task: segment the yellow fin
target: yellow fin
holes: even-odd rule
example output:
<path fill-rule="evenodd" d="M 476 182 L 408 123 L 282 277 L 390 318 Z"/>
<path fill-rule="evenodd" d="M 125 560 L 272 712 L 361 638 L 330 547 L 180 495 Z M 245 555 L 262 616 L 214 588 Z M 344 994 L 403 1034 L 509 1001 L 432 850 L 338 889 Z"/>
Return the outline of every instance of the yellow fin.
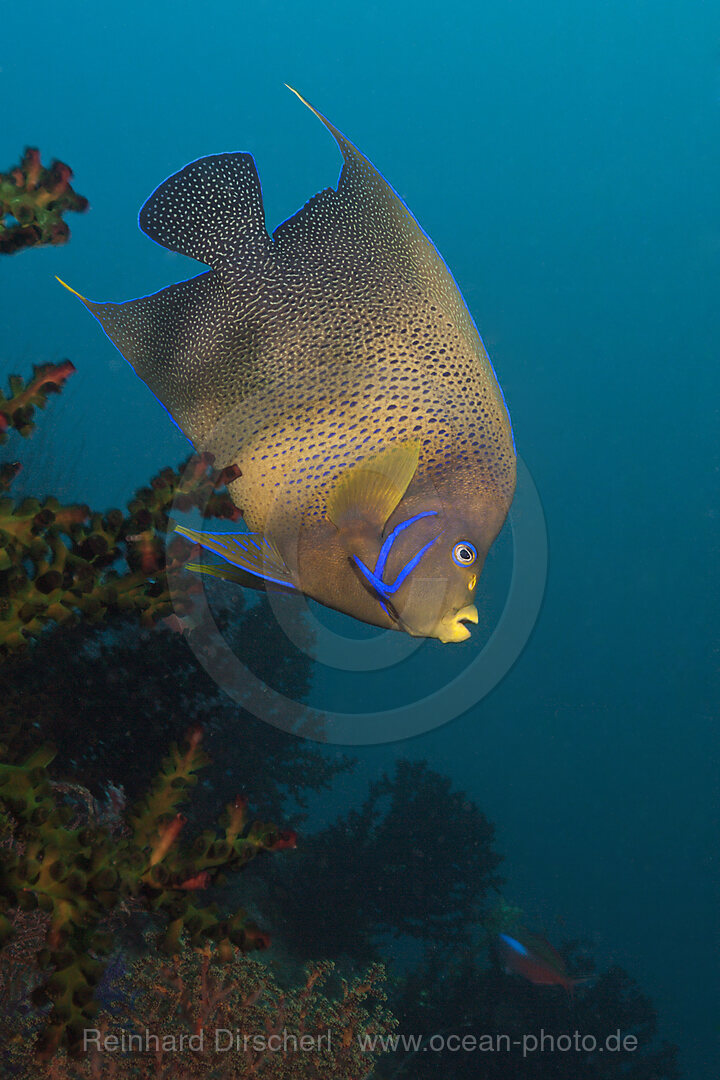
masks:
<path fill-rule="evenodd" d="M 354 520 L 362 520 L 372 522 L 381 530 L 402 498 L 417 468 L 419 457 L 419 442 L 409 441 L 388 449 L 348 470 L 338 483 L 328 502 L 327 516 L 339 530 Z"/>
<path fill-rule="evenodd" d="M 295 585 L 284 584 L 279 581 L 274 583 L 236 566 L 216 566 L 189 562 L 184 564 L 183 568 L 188 571 L 229 581 L 246 588 L 263 589 L 267 591 L 280 592 L 296 591 Z"/>
<path fill-rule="evenodd" d="M 237 581 L 243 585 L 245 582 L 245 577 L 250 577 L 249 573 L 242 577 L 243 572 L 239 568 L 233 567 L 228 568 L 189 562 L 182 565 L 184 570 L 232 581 Z"/>
<path fill-rule="evenodd" d="M 174 531 L 218 555 L 233 566 L 263 582 L 288 588 L 295 589 L 295 583 L 279 552 L 272 542 L 259 534 L 243 533 L 213 533 L 194 530 L 175 523 Z M 202 570 L 215 576 L 230 577 L 229 572 L 220 574 L 213 569 Z M 197 572 L 196 563 L 191 568 Z"/>

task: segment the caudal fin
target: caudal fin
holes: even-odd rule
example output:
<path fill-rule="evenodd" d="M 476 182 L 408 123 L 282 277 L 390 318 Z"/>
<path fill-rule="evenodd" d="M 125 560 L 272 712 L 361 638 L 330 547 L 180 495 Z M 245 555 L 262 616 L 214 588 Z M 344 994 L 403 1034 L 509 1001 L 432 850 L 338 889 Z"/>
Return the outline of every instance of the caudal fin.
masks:
<path fill-rule="evenodd" d="M 204 263 L 214 269 L 228 268 L 246 262 L 254 251 L 267 251 L 271 242 L 266 230 L 261 188 L 254 160 L 250 153 L 226 153 L 202 158 L 188 164 L 157 187 L 141 209 L 138 220 L 140 228 L 158 244 Z"/>

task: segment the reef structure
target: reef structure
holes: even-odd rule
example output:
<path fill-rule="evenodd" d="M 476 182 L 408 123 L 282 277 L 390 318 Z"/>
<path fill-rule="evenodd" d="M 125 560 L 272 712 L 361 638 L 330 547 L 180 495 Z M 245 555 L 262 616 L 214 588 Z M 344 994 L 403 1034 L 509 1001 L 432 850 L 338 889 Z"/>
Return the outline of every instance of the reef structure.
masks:
<path fill-rule="evenodd" d="M 110 792 L 109 812 L 98 813 L 90 797 L 80 814 L 67 803 L 67 796 L 89 796 L 80 786 L 54 783 L 48 769 L 55 752 L 42 746 L 20 763 L 0 759 L 0 814 L 4 838 L 3 864 L 0 879 L 0 945 L 13 938 L 13 913 L 36 911 L 45 915 L 45 941 L 35 955 L 40 978 L 30 996 L 34 1005 L 46 1013 L 47 1024 L 36 1047 L 42 1057 L 50 1057 L 61 1044 L 74 1054 L 81 1044 L 83 1031 L 100 1011 L 97 989 L 114 945 L 113 928 L 136 912 L 151 914 L 162 927 L 157 946 L 166 955 L 178 954 L 185 940 L 194 949 L 215 941 L 218 959 L 232 960 L 234 946 L 244 952 L 268 946 L 268 937 L 240 909 L 224 917 L 215 905 L 197 901 L 201 892 L 222 881 L 226 872 L 243 868 L 259 854 L 295 847 L 296 833 L 269 824 L 248 822 L 246 799 L 239 797 L 227 807 L 218 831 L 204 830 L 188 845 L 181 838 L 187 819 L 177 811 L 197 782 L 197 772 L 210 761 L 201 748 L 201 730 L 188 732 L 184 747 L 173 745 L 149 791 L 128 814 L 123 813 L 116 788 Z"/>
<path fill-rule="evenodd" d="M 85 212 L 89 206 L 88 200 L 74 191 L 70 183 L 73 174 L 69 166 L 54 159 L 48 169 L 42 165 L 38 148 L 26 148 L 20 164 L 6 173 L 0 173 L 0 254 L 12 254 L 31 247 L 64 244 L 69 239 L 70 230 L 62 215 L 68 211 Z"/>
<path fill-rule="evenodd" d="M 182 566 L 194 548 L 178 535 L 166 547 L 165 538 L 173 505 L 182 511 L 201 506 L 204 516 L 236 521 L 241 514 L 224 489 L 233 470 L 215 471 L 211 454 L 192 456 L 175 470 L 166 467 L 134 495 L 125 512 L 115 508 L 100 513 L 83 504 L 62 505 L 56 498 L 13 500 L 9 494 L 0 498 L 0 657 L 23 647 L 51 627 L 85 619 L 95 621 L 112 612 L 137 611 L 144 626 L 174 615 L 182 619 L 183 611 L 171 602 L 166 572 Z M 19 376 L 11 376 L 8 395 L 0 394 L 0 443 L 10 434 L 31 435 L 35 408 L 44 408 L 50 393 L 60 390 L 75 369 L 69 360 L 60 364 L 38 366 L 26 384 Z M 0 491 L 8 491 L 21 465 L 17 461 L 0 462 Z M 191 581 L 188 586 L 188 607 L 192 589 L 200 587 Z"/>

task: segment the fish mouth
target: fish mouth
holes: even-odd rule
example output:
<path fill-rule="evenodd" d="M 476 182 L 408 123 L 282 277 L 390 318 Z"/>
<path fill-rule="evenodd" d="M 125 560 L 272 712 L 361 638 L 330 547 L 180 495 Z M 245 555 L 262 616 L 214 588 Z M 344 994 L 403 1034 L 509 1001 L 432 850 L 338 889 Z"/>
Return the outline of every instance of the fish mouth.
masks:
<path fill-rule="evenodd" d="M 479 619 L 477 607 L 472 603 L 460 609 L 456 612 L 443 618 L 438 627 L 435 635 L 442 643 L 460 642 L 470 637 L 471 632 L 466 623 L 478 624 Z"/>

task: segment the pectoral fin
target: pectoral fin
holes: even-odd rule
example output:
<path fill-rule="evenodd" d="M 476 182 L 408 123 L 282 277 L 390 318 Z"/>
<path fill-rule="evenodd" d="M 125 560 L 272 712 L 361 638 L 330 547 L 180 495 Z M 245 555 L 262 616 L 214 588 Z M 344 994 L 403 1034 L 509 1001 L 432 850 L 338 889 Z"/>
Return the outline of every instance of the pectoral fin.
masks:
<path fill-rule="evenodd" d="M 373 525 L 379 533 L 403 497 L 417 468 L 419 456 L 419 442 L 410 441 L 388 449 L 348 470 L 338 483 L 328 502 L 327 516 L 339 530 L 361 523 Z"/>
<path fill-rule="evenodd" d="M 176 531 L 206 549 L 218 555 L 237 569 L 238 573 L 224 567 L 201 567 L 197 564 L 187 564 L 190 569 L 245 584 L 243 576 L 247 574 L 253 578 L 256 586 L 262 583 L 274 585 L 295 590 L 297 587 L 279 552 L 273 543 L 259 534 L 223 533 L 207 533 L 176 525 Z"/>

